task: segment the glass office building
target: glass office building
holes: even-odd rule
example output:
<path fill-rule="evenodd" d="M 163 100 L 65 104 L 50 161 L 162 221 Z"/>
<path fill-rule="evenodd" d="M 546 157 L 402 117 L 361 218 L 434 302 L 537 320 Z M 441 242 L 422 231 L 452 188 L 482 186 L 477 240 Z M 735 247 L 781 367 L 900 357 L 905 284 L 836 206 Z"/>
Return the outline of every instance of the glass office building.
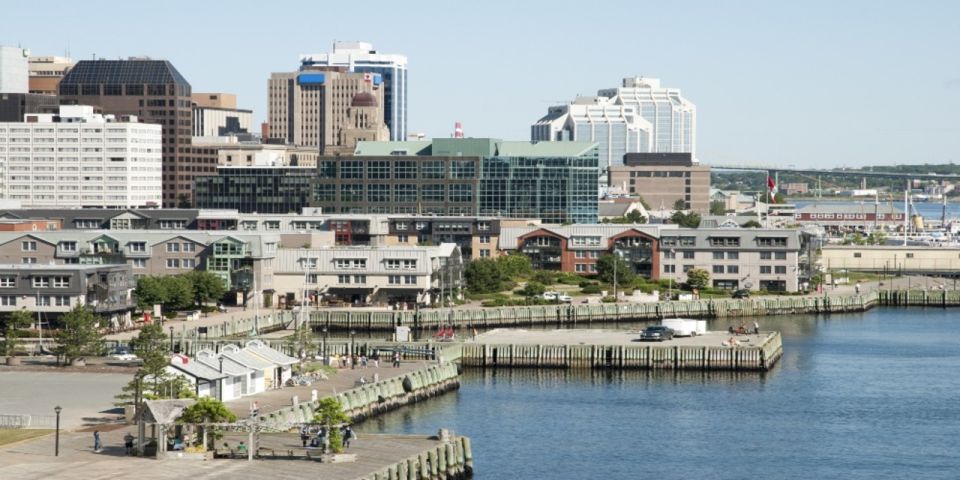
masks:
<path fill-rule="evenodd" d="M 242 213 L 268 213 L 272 214 L 299 213 L 303 207 L 309 206 L 313 196 L 313 189 L 312 185 L 317 171 L 312 167 L 270 167 L 219 167 L 216 176 L 195 177 L 194 182 L 194 195 L 196 207 L 202 209 L 235 209 Z"/>

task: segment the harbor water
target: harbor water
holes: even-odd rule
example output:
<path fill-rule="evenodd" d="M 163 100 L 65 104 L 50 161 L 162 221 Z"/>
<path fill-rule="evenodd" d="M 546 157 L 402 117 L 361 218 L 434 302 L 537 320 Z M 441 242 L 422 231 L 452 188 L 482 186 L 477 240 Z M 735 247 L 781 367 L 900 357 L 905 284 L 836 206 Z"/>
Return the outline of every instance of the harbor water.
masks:
<path fill-rule="evenodd" d="M 460 390 L 361 424 L 360 432 L 433 433 L 442 426 L 472 437 L 477 479 L 757 478 L 957 478 L 960 467 L 960 310 L 883 308 L 860 314 L 761 318 L 761 328 L 782 330 L 785 354 L 778 365 L 768 373 L 630 371 L 624 372 L 549 370 L 467 370 Z"/>

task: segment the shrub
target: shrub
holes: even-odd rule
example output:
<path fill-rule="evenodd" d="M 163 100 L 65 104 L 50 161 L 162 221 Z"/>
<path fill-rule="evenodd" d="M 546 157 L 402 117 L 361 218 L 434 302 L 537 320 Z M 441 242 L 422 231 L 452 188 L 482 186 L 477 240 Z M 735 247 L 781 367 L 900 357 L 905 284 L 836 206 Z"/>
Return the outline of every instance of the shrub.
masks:
<path fill-rule="evenodd" d="M 589 284 L 586 286 L 581 288 L 581 292 L 585 294 L 596 294 L 601 293 L 602 287 L 598 284 Z"/>

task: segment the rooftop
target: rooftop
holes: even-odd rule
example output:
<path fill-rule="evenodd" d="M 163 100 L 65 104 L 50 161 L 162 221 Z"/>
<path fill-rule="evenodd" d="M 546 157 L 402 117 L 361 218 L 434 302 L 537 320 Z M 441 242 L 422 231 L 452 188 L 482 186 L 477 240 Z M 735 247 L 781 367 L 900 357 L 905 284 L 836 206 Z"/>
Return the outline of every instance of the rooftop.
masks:
<path fill-rule="evenodd" d="M 102 60 L 80 60 L 63 78 L 60 85 L 101 84 L 173 84 L 189 86 L 189 82 L 185 79 L 169 61 L 165 60 Z"/>
<path fill-rule="evenodd" d="M 356 156 L 387 156 L 391 155 L 448 156 L 509 157 L 578 157 L 589 153 L 598 144 L 591 142 L 547 142 L 505 141 L 493 138 L 474 138 L 452 139 L 445 138 L 421 141 L 389 142 L 383 141 L 379 142 L 365 141 L 358 142 L 355 152 Z"/>

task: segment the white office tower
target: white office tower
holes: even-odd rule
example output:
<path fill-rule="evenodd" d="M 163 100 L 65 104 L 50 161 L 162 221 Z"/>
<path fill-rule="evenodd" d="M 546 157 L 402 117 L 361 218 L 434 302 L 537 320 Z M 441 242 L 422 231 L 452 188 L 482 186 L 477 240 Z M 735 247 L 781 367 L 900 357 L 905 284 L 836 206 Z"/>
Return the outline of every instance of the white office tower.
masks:
<path fill-rule="evenodd" d="M 696 133 L 696 106 L 682 96 L 679 89 L 661 87 L 659 79 L 640 77 L 623 78 L 621 87 L 598 91 L 598 96 L 607 97 L 617 104 L 635 107 L 638 113 L 652 125 L 652 141 L 649 152 L 689 152 L 696 159 L 695 137 Z"/>
<path fill-rule="evenodd" d="M 60 106 L 60 115 L 46 114 L 26 114 L 24 123 L 0 122 L 0 198 L 19 201 L 26 208 L 118 208 L 159 207 L 161 203 L 161 147 L 161 125 L 138 123 L 134 116 L 116 118 L 112 115 L 95 114 L 92 106 Z"/>
<path fill-rule="evenodd" d="M 29 58 L 30 54 L 29 50 L 17 47 L 0 46 L 0 93 L 28 93 L 29 89 Z"/>
<path fill-rule="evenodd" d="M 650 151 L 652 125 L 638 114 L 634 106 L 614 104 L 608 97 L 577 97 L 572 104 L 550 107 L 546 115 L 531 126 L 531 141 L 588 141 L 598 143 L 600 165 L 603 170 L 610 166 L 622 165 L 624 153 L 643 152 Z"/>
<path fill-rule="evenodd" d="M 334 42 L 332 53 L 304 54 L 300 56 L 302 68 L 319 66 L 344 67 L 351 72 L 374 73 L 380 74 L 385 85 L 384 96 L 384 122 L 390 130 L 390 141 L 403 141 L 407 139 L 407 57 L 399 54 L 385 54 L 374 50 L 373 45 L 365 42 Z"/>

